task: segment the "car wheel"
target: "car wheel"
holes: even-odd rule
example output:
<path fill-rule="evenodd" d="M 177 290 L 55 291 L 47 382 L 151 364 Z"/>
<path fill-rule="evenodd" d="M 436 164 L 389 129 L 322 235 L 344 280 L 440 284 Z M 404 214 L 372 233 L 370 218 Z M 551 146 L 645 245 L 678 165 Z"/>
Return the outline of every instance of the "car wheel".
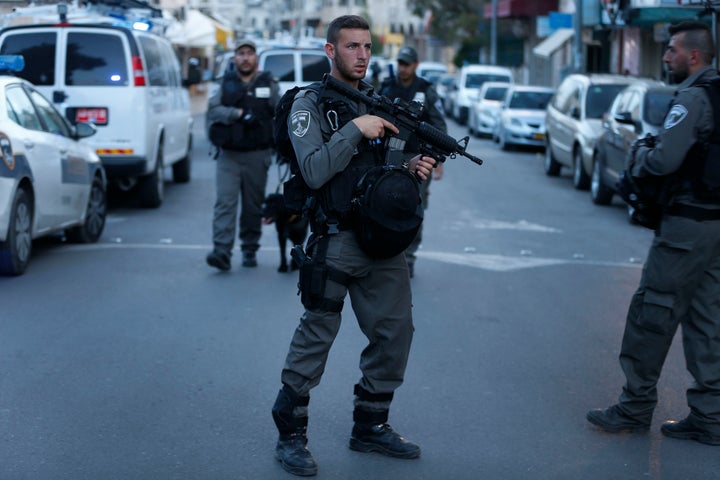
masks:
<path fill-rule="evenodd" d="M 173 182 L 177 183 L 186 183 L 190 181 L 191 175 L 191 162 L 192 140 L 192 135 L 190 135 L 188 139 L 188 143 L 187 152 L 186 156 L 179 161 L 172 165 Z"/>
<path fill-rule="evenodd" d="M 592 202 L 598 205 L 609 205 L 615 192 L 604 184 L 602 172 L 604 167 L 604 155 L 597 151 L 594 156 L 593 163 L 593 169 L 590 188 Z"/>
<path fill-rule="evenodd" d="M 138 186 L 140 193 L 140 202 L 143 207 L 150 208 L 157 208 L 162 204 L 164 197 L 163 153 L 162 141 L 161 140 L 157 156 L 156 167 L 153 172 L 149 175 L 142 177 Z"/>
<path fill-rule="evenodd" d="M 579 146 L 577 146 L 574 151 L 573 158 L 573 185 L 576 189 L 581 190 L 587 190 L 590 185 L 590 179 L 589 175 L 585 171 L 582 161 L 582 155 L 581 150 Z"/>
<path fill-rule="evenodd" d="M 28 193 L 20 187 L 16 193 L 12 203 L 6 241 L 0 243 L 0 275 L 21 275 L 26 270 L 32 251 L 32 224 L 33 220 L 32 201 Z"/>
<path fill-rule="evenodd" d="M 548 140 L 546 141 L 545 154 L 544 166 L 544 170 L 547 176 L 557 176 L 560 174 L 561 166 L 556 160 L 553 155 L 551 145 L 548 136 Z"/>
<path fill-rule="evenodd" d="M 87 207 L 85 220 L 82 225 L 69 229 L 67 233 L 69 239 L 74 242 L 83 243 L 92 243 L 97 242 L 103 232 L 107 213 L 107 193 L 101 178 L 96 176 L 93 181 Z"/>

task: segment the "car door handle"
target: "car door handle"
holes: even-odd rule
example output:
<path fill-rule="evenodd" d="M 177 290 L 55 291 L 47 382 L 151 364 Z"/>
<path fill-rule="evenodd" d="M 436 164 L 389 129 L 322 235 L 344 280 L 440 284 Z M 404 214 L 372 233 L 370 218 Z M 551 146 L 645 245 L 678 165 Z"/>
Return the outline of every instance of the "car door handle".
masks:
<path fill-rule="evenodd" d="M 25 140 L 23 143 L 27 149 L 31 149 L 34 148 L 35 144 L 33 141 L 29 140 Z"/>

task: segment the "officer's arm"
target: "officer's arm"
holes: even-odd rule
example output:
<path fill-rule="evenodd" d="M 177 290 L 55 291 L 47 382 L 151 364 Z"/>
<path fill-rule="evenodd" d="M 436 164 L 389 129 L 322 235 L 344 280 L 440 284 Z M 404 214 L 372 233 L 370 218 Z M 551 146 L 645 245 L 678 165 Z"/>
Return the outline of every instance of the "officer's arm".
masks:
<path fill-rule="evenodd" d="M 279 90 L 279 84 L 277 78 L 273 77 L 270 83 L 270 95 L 269 104 L 270 108 L 274 111 L 280 97 Z"/>
<path fill-rule="evenodd" d="M 215 93 L 208 99 L 207 120 L 210 124 L 215 123 L 231 124 L 236 122 L 240 116 L 242 110 L 237 108 L 223 105 L 221 101 L 222 97 L 222 87 L 217 89 Z"/>
<path fill-rule="evenodd" d="M 650 175 L 668 175 L 678 170 L 682 164 L 688 153 L 698 140 L 698 135 L 712 129 L 712 110 L 709 105 L 706 94 L 698 88 L 680 91 L 676 100 L 665 118 L 664 125 L 659 134 L 655 148 L 641 147 L 636 151 L 632 172 L 634 176 L 640 177 Z"/>
<path fill-rule="evenodd" d="M 439 98 L 434 87 L 430 86 L 426 91 L 426 96 L 425 107 L 428 114 L 428 123 L 445 133 L 447 133 L 447 126 L 443 116 L 438 109 L 439 102 Z"/>
<path fill-rule="evenodd" d="M 363 137 L 362 133 L 353 122 L 349 122 L 333 134 L 328 142 L 324 142 L 322 132 L 322 123 L 320 117 L 320 110 L 316 101 L 317 95 L 313 92 L 303 91 L 298 94 L 293 104 L 288 120 L 289 135 L 297 157 L 300 171 L 309 187 L 317 190 L 336 174 L 344 170 L 354 155 L 357 146 Z"/>

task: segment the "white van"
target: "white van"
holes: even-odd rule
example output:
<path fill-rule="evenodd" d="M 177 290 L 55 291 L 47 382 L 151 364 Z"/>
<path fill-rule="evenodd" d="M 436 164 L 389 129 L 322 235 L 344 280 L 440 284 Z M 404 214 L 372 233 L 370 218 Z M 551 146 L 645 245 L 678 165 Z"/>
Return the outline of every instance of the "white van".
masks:
<path fill-rule="evenodd" d="M 331 65 L 330 60 L 322 49 L 304 48 L 296 49 L 271 49 L 260 52 L 258 61 L 260 71 L 271 71 L 279 82 L 280 95 L 294 86 L 302 86 L 318 81 L 322 81 L 324 74 L 330 73 Z"/>
<path fill-rule="evenodd" d="M 446 74 L 449 72 L 448 68 L 445 64 L 437 62 L 424 61 L 419 63 L 416 72 L 417 76 L 421 77 L 432 83 L 436 83 L 436 82 L 441 76 Z"/>
<path fill-rule="evenodd" d="M 90 122 L 97 126 L 97 135 L 82 140 L 93 148 L 100 158 L 110 181 L 126 191 L 137 186 L 140 205 L 153 208 L 160 206 L 164 196 L 164 166 L 172 166 L 173 180 L 177 182 L 189 182 L 191 168 L 192 118 L 188 91 L 182 86 L 180 63 L 169 41 L 161 36 L 120 25 L 72 23 L 67 22 L 12 26 L 0 31 L 0 55 L 23 55 L 26 67 L 19 75 L 35 85 L 71 123 Z"/>
<path fill-rule="evenodd" d="M 481 86 L 487 81 L 513 83 L 513 75 L 510 69 L 503 67 L 484 65 L 466 65 L 461 68 L 458 77 L 458 81 L 455 88 L 456 92 L 451 115 L 459 124 L 463 125 L 467 122 L 470 109 L 472 103 L 477 97 Z"/>

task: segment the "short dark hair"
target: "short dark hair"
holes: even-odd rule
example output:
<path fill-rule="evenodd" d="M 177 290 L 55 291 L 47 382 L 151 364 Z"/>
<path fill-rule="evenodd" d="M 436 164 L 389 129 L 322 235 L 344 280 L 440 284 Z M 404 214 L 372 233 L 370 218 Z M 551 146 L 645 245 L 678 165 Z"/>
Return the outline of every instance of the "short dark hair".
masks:
<path fill-rule="evenodd" d="M 715 54 L 715 50 L 713 38 L 710 26 L 702 21 L 683 21 L 669 26 L 668 30 L 671 36 L 685 32 L 681 45 L 686 49 L 691 50 L 695 49 L 700 51 L 703 60 L 707 65 L 711 64 Z"/>
<path fill-rule="evenodd" d="M 331 22 L 328 28 L 327 35 L 327 42 L 331 44 L 336 45 L 339 35 L 340 29 L 357 29 L 370 30 L 369 24 L 365 18 L 355 15 L 347 15 L 338 17 Z"/>

